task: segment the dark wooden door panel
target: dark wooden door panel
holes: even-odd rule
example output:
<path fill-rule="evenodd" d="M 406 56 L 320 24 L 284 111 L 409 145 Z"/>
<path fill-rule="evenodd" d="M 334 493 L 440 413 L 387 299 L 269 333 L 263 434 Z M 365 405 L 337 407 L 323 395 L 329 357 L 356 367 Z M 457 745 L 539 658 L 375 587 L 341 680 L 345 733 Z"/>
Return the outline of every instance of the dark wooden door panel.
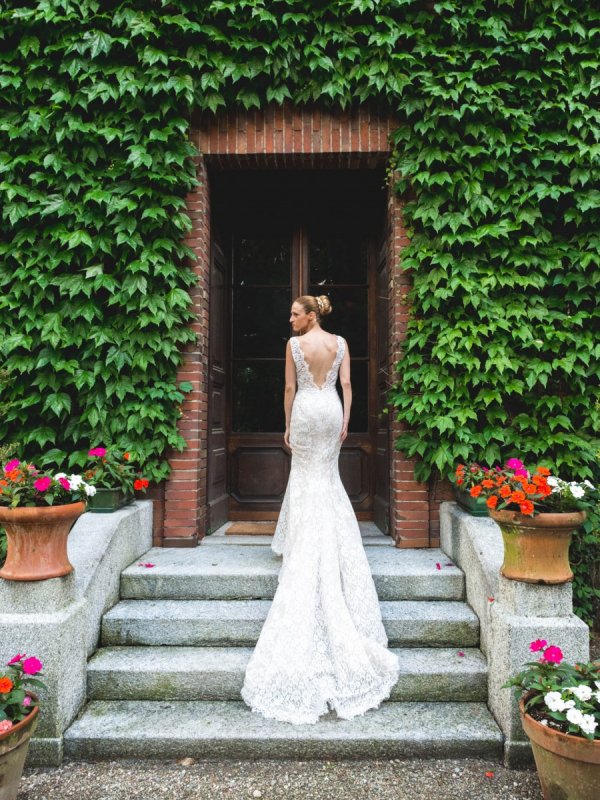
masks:
<path fill-rule="evenodd" d="M 388 347 L 389 337 L 388 321 L 389 317 L 389 285 L 387 255 L 387 236 L 384 236 L 379 248 L 377 262 L 376 291 L 376 351 L 375 355 L 377 368 L 376 386 L 374 475 L 375 479 L 374 520 L 379 528 L 386 534 L 390 534 L 390 480 L 389 467 L 390 461 L 389 444 L 390 434 L 387 396 L 389 387 L 389 351 Z"/>

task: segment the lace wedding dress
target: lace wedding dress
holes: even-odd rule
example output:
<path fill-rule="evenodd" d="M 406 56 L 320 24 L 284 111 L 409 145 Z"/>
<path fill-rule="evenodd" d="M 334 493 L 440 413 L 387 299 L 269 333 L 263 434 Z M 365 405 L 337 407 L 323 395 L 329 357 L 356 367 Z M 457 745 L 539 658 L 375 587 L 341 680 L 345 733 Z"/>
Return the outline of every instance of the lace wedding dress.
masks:
<path fill-rule="evenodd" d="M 337 353 L 322 387 L 316 386 L 297 337 L 290 339 L 297 375 L 297 389 L 290 420 L 291 472 L 272 546 L 275 553 L 284 555 L 277 591 L 257 644 L 246 670 L 241 696 L 250 707 L 264 716 L 293 723 L 315 723 L 322 714 L 334 709 L 339 717 L 348 719 L 378 705 L 390 695 L 399 673 L 397 657 L 387 649 L 387 639 L 382 623 L 379 604 L 356 518 L 339 476 L 338 463 L 343 412 L 335 386 L 345 348 L 344 338 L 337 336 Z"/>

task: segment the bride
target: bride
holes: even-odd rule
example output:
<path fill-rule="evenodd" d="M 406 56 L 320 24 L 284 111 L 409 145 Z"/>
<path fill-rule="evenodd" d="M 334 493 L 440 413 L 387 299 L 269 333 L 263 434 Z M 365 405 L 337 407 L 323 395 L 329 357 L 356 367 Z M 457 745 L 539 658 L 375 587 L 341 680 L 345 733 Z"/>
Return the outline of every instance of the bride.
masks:
<path fill-rule="evenodd" d="M 387 639 L 382 623 L 379 604 L 356 518 L 339 476 L 338 457 L 342 443 L 347 435 L 351 404 L 350 359 L 345 339 L 325 332 L 320 325 L 321 317 L 332 311 L 328 297 L 300 296 L 292 304 L 290 321 L 294 331 L 300 335 L 289 340 L 286 347 L 285 396 L 284 404 L 286 420 L 285 443 L 292 451 L 290 476 L 272 546 L 275 553 L 284 556 L 277 591 L 246 671 L 241 696 L 250 707 L 264 716 L 293 723 L 314 723 L 331 709 L 341 718 L 348 719 L 380 704 L 389 694 L 399 675 L 398 658 L 387 649 Z M 338 372 L 343 392 L 343 410 L 336 389 Z"/>

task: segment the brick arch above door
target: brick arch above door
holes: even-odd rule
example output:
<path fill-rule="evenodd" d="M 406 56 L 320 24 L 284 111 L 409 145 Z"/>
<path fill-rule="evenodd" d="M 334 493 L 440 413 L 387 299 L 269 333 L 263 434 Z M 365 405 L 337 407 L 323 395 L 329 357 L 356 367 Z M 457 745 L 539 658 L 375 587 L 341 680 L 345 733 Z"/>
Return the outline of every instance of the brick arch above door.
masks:
<path fill-rule="evenodd" d="M 180 431 L 187 445 L 183 452 L 170 454 L 171 474 L 164 488 L 164 504 L 157 503 L 156 545 L 194 547 L 207 532 L 207 458 L 209 319 L 209 281 L 211 252 L 210 197 L 209 176 L 212 169 L 364 169 L 387 165 L 390 153 L 389 136 L 397 124 L 391 115 L 378 114 L 366 106 L 344 111 L 286 105 L 257 110 L 226 111 L 215 114 L 199 114 L 193 117 L 192 141 L 201 153 L 197 160 L 197 185 L 186 199 L 192 226 L 185 242 L 196 254 L 194 267 L 198 280 L 191 293 L 195 318 L 191 325 L 197 336 L 196 343 L 186 349 L 177 379 L 190 382 L 193 388 L 183 403 Z M 390 421 L 390 531 L 398 547 L 435 547 L 439 540 L 438 498 L 430 498 L 429 486 L 415 480 L 413 462 L 394 449 L 393 443 L 398 433 L 398 423 Z M 410 275 L 399 269 L 402 251 L 408 242 L 402 218 L 402 205 L 393 191 L 388 190 L 386 250 L 389 267 L 388 376 L 393 375 L 408 320 L 407 293 L 410 287 Z"/>

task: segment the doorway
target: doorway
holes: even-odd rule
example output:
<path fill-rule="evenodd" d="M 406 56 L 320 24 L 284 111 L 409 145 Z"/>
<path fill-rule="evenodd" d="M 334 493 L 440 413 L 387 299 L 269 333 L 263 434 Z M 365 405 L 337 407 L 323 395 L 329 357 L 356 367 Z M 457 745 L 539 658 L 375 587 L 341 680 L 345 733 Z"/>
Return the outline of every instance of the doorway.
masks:
<path fill-rule="evenodd" d="M 388 338 L 387 291 L 385 177 L 384 170 L 220 170 L 210 174 L 212 231 L 210 303 L 209 430 L 208 442 L 208 498 L 211 529 L 226 520 L 271 520 L 277 517 L 289 476 L 290 457 L 283 444 L 284 417 L 283 408 L 285 345 L 290 336 L 289 309 L 295 296 L 328 294 L 334 313 L 323 321 L 323 327 L 345 337 L 352 357 L 353 403 L 349 434 L 340 454 L 340 475 L 359 519 L 373 519 L 387 533 L 389 509 L 389 458 L 386 414 L 382 413 L 387 389 Z"/>

